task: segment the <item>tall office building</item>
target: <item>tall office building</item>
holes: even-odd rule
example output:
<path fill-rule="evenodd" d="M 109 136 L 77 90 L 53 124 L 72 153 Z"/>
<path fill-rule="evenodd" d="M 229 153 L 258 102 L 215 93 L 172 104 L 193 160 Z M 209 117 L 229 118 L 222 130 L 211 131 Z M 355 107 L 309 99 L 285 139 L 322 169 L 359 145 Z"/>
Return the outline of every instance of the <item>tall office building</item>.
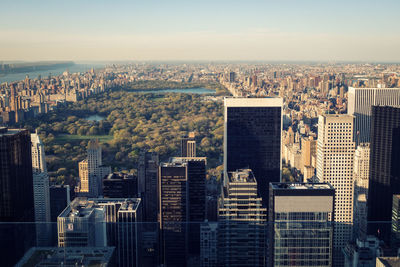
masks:
<path fill-rule="evenodd" d="M 183 136 L 181 139 L 181 157 L 196 157 L 196 147 L 195 134 L 194 132 L 190 132 L 187 136 Z"/>
<path fill-rule="evenodd" d="M 170 159 L 170 163 L 164 163 L 160 165 L 159 178 L 159 191 L 160 195 L 159 199 L 160 223 L 163 252 L 162 259 L 164 264 L 174 266 L 186 266 L 188 258 L 185 256 L 199 255 L 200 251 L 200 223 L 204 221 L 205 217 L 205 191 L 206 169 L 206 158 L 196 157 L 176 157 Z"/>
<path fill-rule="evenodd" d="M 266 266 L 266 209 L 262 205 L 262 200 L 257 188 L 257 181 L 250 169 L 240 169 L 234 172 L 227 172 L 228 184 L 224 187 L 219 200 L 218 217 L 218 258 L 219 266 Z"/>
<path fill-rule="evenodd" d="M 58 246 L 61 247 L 77 247 L 81 246 L 86 247 L 86 246 L 93 247 L 105 247 L 107 244 L 105 207 L 91 206 L 87 205 L 80 198 L 76 198 L 71 203 L 57 218 Z"/>
<path fill-rule="evenodd" d="M 50 218 L 51 215 L 50 206 L 49 179 L 46 166 L 45 157 L 44 146 L 40 139 L 38 134 L 31 134 L 31 141 L 32 145 L 31 149 L 32 153 L 33 182 L 34 194 L 35 218 L 36 225 L 37 239 L 37 246 L 43 246 L 50 245 L 50 235 L 51 231 Z"/>
<path fill-rule="evenodd" d="M 286 183 L 270 183 L 270 206 L 268 219 L 270 243 L 269 248 L 269 266 L 332 266 L 333 238 L 333 226 L 335 199 L 335 190 L 329 183 L 298 183 L 294 184 Z"/>
<path fill-rule="evenodd" d="M 160 213 L 159 217 L 160 221 L 161 239 L 161 245 L 162 249 L 161 254 L 161 262 L 168 266 L 186 266 L 188 250 L 187 237 L 187 227 L 186 222 L 188 222 L 188 203 L 187 205 L 188 189 L 186 171 L 186 167 L 180 164 L 168 163 L 161 163 L 159 169 L 159 209 Z"/>
<path fill-rule="evenodd" d="M 88 144 L 87 154 L 87 158 L 79 163 L 80 190 L 80 193 L 93 197 L 97 197 L 101 195 L 102 185 L 102 179 L 106 176 L 111 173 L 111 167 L 102 165 L 102 153 L 101 146 L 97 140 L 91 140 Z"/>
<path fill-rule="evenodd" d="M 31 140 L 29 131 L 22 129 L 9 129 L 1 126 L 0 131 L 0 160 L 1 164 L 0 173 L 0 222 L 34 222 L 34 206 L 33 187 L 31 149 Z"/>
<path fill-rule="evenodd" d="M 138 172 L 138 192 L 142 200 L 143 206 L 143 220 L 147 222 L 157 222 L 158 206 L 158 177 L 159 155 L 155 152 L 141 152 L 139 157 Z"/>
<path fill-rule="evenodd" d="M 369 180 L 370 148 L 369 143 L 361 143 L 357 148 L 355 152 L 354 161 L 354 234 L 355 234 L 354 238 L 358 238 L 363 241 L 366 237 L 367 229 L 367 204 L 368 192 Z"/>
<path fill-rule="evenodd" d="M 224 185 L 228 182 L 227 172 L 235 171 L 239 169 L 248 168 L 252 169 L 254 175 L 257 179 L 258 188 L 266 208 L 268 205 L 268 184 L 271 182 L 280 182 L 282 165 L 281 158 L 282 107 L 283 103 L 282 98 L 225 98 L 224 103 L 224 168 L 225 174 Z"/>
<path fill-rule="evenodd" d="M 57 222 L 57 218 L 60 213 L 70 204 L 71 198 L 70 188 L 69 185 L 53 185 L 49 187 L 50 197 L 51 220 L 51 222 Z"/>
<path fill-rule="evenodd" d="M 400 105 L 400 88 L 386 88 L 382 87 L 374 88 L 359 88 L 349 87 L 348 96 L 348 114 L 355 116 L 354 130 L 355 140 L 357 143 L 361 142 L 370 142 L 371 114 L 372 116 L 371 110 L 372 106 L 380 105 L 393 106 Z"/>
<path fill-rule="evenodd" d="M 331 184 L 335 189 L 335 214 L 334 219 L 335 223 L 334 246 L 334 262 L 335 266 L 342 266 L 344 258 L 341 250 L 351 238 L 353 223 L 353 196 L 354 192 L 353 175 L 354 146 L 353 137 L 353 125 L 354 117 L 351 115 L 340 115 L 326 114 L 319 116 L 318 129 L 317 154 L 317 178 L 322 182 Z"/>
<path fill-rule="evenodd" d="M 392 216 L 392 196 L 400 193 L 400 107 L 376 106 L 372 106 L 371 129 L 370 158 L 368 198 L 367 202 L 368 210 L 368 221 L 373 222 L 389 222 L 387 223 L 368 223 L 368 233 L 375 235 L 387 242 L 390 242 L 390 223 Z"/>
<path fill-rule="evenodd" d="M 137 223 L 141 221 L 140 206 L 140 199 L 134 198 L 112 198 L 108 199 L 104 198 L 77 198 L 58 216 L 58 243 L 60 247 L 89 246 L 115 246 L 116 250 L 118 266 L 139 266 L 138 248 L 140 227 Z"/>
<path fill-rule="evenodd" d="M 31 141 L 29 131 L 22 129 L 9 129 L 5 127 L 0 127 L 0 210 L 0 222 L 10 222 L 14 224 L 2 224 L 0 228 L 0 250 L 2 254 L 8 256 L 2 258 L 2 265 L 7 266 L 13 266 L 16 262 L 24 253 L 28 247 L 34 245 L 35 239 L 35 228 L 33 224 L 15 224 L 15 222 L 35 222 L 33 186 L 31 151 Z"/>

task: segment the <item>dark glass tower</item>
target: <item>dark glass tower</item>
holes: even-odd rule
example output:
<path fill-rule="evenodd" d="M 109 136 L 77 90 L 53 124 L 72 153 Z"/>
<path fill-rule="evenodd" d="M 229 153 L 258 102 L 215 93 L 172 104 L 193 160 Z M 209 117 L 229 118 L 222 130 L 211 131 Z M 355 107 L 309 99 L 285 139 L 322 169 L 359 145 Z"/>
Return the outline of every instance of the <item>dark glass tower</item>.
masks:
<path fill-rule="evenodd" d="M 186 266 L 188 258 L 198 256 L 200 252 L 200 223 L 204 221 L 205 217 L 205 191 L 206 169 L 206 158 L 202 157 L 176 157 L 171 159 L 170 162 L 161 164 L 160 169 L 160 179 L 159 183 L 160 187 L 160 222 L 162 238 L 163 254 L 163 262 L 168 266 Z"/>
<path fill-rule="evenodd" d="M 7 257 L 2 257 L 2 266 L 13 266 L 29 247 L 33 246 L 35 241 L 34 208 L 33 185 L 32 163 L 31 154 L 31 141 L 29 131 L 22 129 L 9 129 L 2 127 L 0 130 L 0 220 L 0 241 L 0 250 L 3 255 L 7 255 Z M 23 223 L 19 224 L 15 222 L 32 222 L 32 224 Z"/>
<path fill-rule="evenodd" d="M 268 187 L 270 182 L 280 182 L 281 178 L 281 142 L 282 120 L 282 98 L 226 98 L 224 102 L 225 110 L 224 149 L 224 170 L 226 179 L 226 173 L 242 169 L 251 168 L 257 180 L 258 189 L 263 199 L 264 206 L 268 206 Z"/>
<path fill-rule="evenodd" d="M 0 160 L 1 164 L 0 173 L 0 222 L 34 222 L 33 185 L 31 150 L 31 141 L 29 131 L 21 129 L 14 129 L 0 128 Z"/>
<path fill-rule="evenodd" d="M 148 222 L 157 223 L 158 203 L 158 196 L 157 192 L 158 188 L 158 178 L 159 156 L 156 152 L 146 152 L 144 151 L 140 153 L 138 171 L 138 191 L 139 195 L 143 202 L 143 206 L 144 212 L 143 217 L 144 221 Z"/>
<path fill-rule="evenodd" d="M 372 106 L 371 131 L 370 174 L 368 198 L 368 233 L 375 235 L 387 242 L 390 242 L 390 222 L 392 218 L 392 199 L 394 194 L 400 194 L 400 173 L 399 169 L 400 163 L 400 108 L 384 106 Z M 383 221 L 388 223 L 378 223 Z"/>

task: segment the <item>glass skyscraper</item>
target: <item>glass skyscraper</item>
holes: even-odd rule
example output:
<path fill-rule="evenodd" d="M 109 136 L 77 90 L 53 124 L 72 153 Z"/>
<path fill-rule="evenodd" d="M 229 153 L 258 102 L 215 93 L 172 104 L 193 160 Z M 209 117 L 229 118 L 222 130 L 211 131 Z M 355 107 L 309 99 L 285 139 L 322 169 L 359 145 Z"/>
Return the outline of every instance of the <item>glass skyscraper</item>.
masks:
<path fill-rule="evenodd" d="M 332 266 L 333 240 L 333 227 L 335 190 L 330 184 L 326 183 L 305 184 L 299 183 L 292 184 L 288 183 L 270 183 L 269 226 L 269 266 Z"/>
<path fill-rule="evenodd" d="M 281 143 L 282 121 L 282 98 L 225 98 L 224 103 L 224 156 L 225 186 L 227 182 L 226 173 L 248 168 L 252 170 L 257 180 L 258 189 L 263 199 L 264 206 L 268 206 L 268 184 L 271 182 L 280 182 L 281 178 Z"/>

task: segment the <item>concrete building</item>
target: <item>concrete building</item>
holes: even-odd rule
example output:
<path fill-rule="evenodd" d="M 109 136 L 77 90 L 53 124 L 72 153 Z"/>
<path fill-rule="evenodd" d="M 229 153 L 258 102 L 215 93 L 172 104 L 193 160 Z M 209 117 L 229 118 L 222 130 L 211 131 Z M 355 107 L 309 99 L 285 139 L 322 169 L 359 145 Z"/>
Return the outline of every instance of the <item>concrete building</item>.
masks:
<path fill-rule="evenodd" d="M 348 115 L 355 115 L 354 134 L 355 140 L 358 144 L 358 142 L 370 142 L 371 114 L 372 116 L 371 110 L 372 106 L 393 106 L 400 105 L 400 88 L 386 88 L 382 86 L 375 88 L 361 88 L 349 87 L 348 96 Z"/>
<path fill-rule="evenodd" d="M 239 169 L 249 168 L 253 171 L 257 181 L 258 189 L 263 199 L 263 203 L 267 208 L 268 202 L 268 184 L 271 182 L 281 182 L 282 162 L 281 148 L 282 146 L 282 114 L 283 98 L 224 98 L 224 185 L 226 185 L 228 181 L 227 173 L 235 171 Z"/>
<path fill-rule="evenodd" d="M 58 225 L 59 247 L 82 246 L 116 246 L 116 259 L 118 266 L 140 266 L 139 258 L 138 254 L 140 237 L 139 237 L 141 217 L 140 199 L 134 198 L 77 198 L 58 216 Z"/>
<path fill-rule="evenodd" d="M 101 146 L 97 140 L 92 140 L 88 142 L 87 158 L 79 163 L 80 190 L 78 191 L 84 195 L 92 197 L 97 197 L 102 194 L 102 179 L 106 176 L 111 173 L 111 168 L 108 166 L 102 166 L 102 153 Z"/>
<path fill-rule="evenodd" d="M 51 218 L 50 202 L 49 183 L 49 179 L 46 166 L 44 146 L 40 139 L 38 134 L 31 134 L 31 143 L 33 180 L 34 195 L 35 217 L 37 237 L 37 245 L 40 246 L 51 245 L 50 242 L 51 226 L 50 222 Z"/>
<path fill-rule="evenodd" d="M 57 221 L 58 239 L 58 247 L 103 247 L 107 246 L 106 217 L 104 207 L 88 205 L 86 201 L 77 197 L 58 217 Z"/>
<path fill-rule="evenodd" d="M 258 192 L 256 179 L 250 169 L 241 169 L 234 172 L 227 172 L 227 185 L 224 187 L 219 200 L 218 215 L 218 262 L 220 266 L 266 266 L 266 209 L 262 205 L 262 199 Z"/>
<path fill-rule="evenodd" d="M 181 139 L 181 157 L 196 157 L 196 147 L 195 134 L 194 132 L 190 132 L 187 136 L 183 136 Z"/>
<path fill-rule="evenodd" d="M 320 182 L 329 183 L 335 188 L 335 214 L 334 219 L 335 223 L 334 246 L 334 262 L 335 266 L 343 266 L 343 256 L 342 249 L 352 237 L 353 217 L 353 196 L 354 192 L 353 171 L 354 150 L 353 133 L 353 127 L 354 117 L 350 115 L 330 115 L 326 114 L 319 116 L 318 129 L 317 160 L 317 177 Z"/>
<path fill-rule="evenodd" d="M 301 183 L 292 184 L 290 183 L 270 183 L 270 200 L 268 221 L 270 242 L 269 251 L 269 262 L 268 266 L 336 266 L 332 264 L 333 240 L 333 227 L 335 199 L 335 190 L 329 183 L 317 183 L 313 184 Z"/>
<path fill-rule="evenodd" d="M 366 237 L 367 231 L 367 204 L 368 192 L 369 180 L 370 148 L 369 143 L 361 143 L 357 148 L 355 152 L 354 161 L 354 234 L 355 234 L 354 238 L 358 238 L 362 240 Z"/>

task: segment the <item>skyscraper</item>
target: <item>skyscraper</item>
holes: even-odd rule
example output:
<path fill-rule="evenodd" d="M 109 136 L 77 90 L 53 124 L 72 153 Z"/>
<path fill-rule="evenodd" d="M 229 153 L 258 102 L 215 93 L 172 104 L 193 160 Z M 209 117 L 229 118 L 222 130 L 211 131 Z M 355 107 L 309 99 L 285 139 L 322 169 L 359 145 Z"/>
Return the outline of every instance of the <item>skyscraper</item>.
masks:
<path fill-rule="evenodd" d="M 80 190 L 80 193 L 93 197 L 97 197 L 101 195 L 102 185 L 102 179 L 107 175 L 111 173 L 111 168 L 108 166 L 102 166 L 102 153 L 101 146 L 97 140 L 91 140 L 88 144 L 87 154 L 87 158 L 79 163 Z"/>
<path fill-rule="evenodd" d="M 262 205 L 262 200 L 258 192 L 257 185 L 257 181 L 250 169 L 240 169 L 234 172 L 228 172 L 227 177 L 228 181 L 222 192 L 219 200 L 218 217 L 218 258 L 219 266 L 266 266 L 266 245 L 265 241 L 266 235 L 266 209 Z"/>
<path fill-rule="evenodd" d="M 333 226 L 335 199 L 335 190 L 329 183 L 298 183 L 294 184 L 286 183 L 270 183 L 270 207 L 268 215 L 270 244 L 269 249 L 269 266 L 332 266 L 333 236 Z"/>
<path fill-rule="evenodd" d="M 375 235 L 387 242 L 390 242 L 390 223 L 392 216 L 392 199 L 394 194 L 400 194 L 400 174 L 399 170 L 400 162 L 400 107 L 376 106 L 372 106 L 371 129 L 370 160 L 369 178 L 368 199 L 367 203 L 368 209 L 368 221 L 373 222 L 389 222 L 387 223 L 368 223 L 368 233 Z"/>
<path fill-rule="evenodd" d="M 386 88 L 382 87 L 374 88 L 359 88 L 349 87 L 348 96 L 348 114 L 355 116 L 354 130 L 355 140 L 358 144 L 358 139 L 361 143 L 366 142 L 370 142 L 371 118 L 371 110 L 372 106 L 377 105 L 382 105 L 393 106 L 400 105 L 400 88 Z"/>
<path fill-rule="evenodd" d="M 177 157 L 170 159 L 170 162 L 161 164 L 159 174 L 159 182 L 160 204 L 159 208 L 160 214 L 161 240 L 163 248 L 163 254 L 162 259 L 165 264 L 173 266 L 185 266 L 188 260 L 187 256 L 195 255 L 199 255 L 200 251 L 200 223 L 204 221 L 205 217 L 205 191 L 206 169 L 206 158 L 196 157 Z"/>
<path fill-rule="evenodd" d="M 257 185 L 265 206 L 268 207 L 268 184 L 271 182 L 280 182 L 282 165 L 281 158 L 282 107 L 283 103 L 281 98 L 225 98 L 224 103 L 224 168 L 225 174 L 224 185 L 229 182 L 226 173 L 245 168 L 251 168 L 257 180 Z"/>
<path fill-rule="evenodd" d="M 9 129 L 5 127 L 0 127 L 0 222 L 9 222 L 12 224 L 2 224 L 0 228 L 0 250 L 2 254 L 8 256 L 2 258 L 2 265 L 7 266 L 13 266 L 16 262 L 30 246 L 34 245 L 35 239 L 35 228 L 33 224 L 17 224 L 14 222 L 34 222 L 35 218 L 34 207 L 33 182 L 31 152 L 31 141 L 29 131 L 22 129 Z"/>
<path fill-rule="evenodd" d="M 49 187 L 50 195 L 51 218 L 51 222 L 57 222 L 57 218 L 60 213 L 69 205 L 71 200 L 70 193 L 70 186 L 68 185 L 53 185 Z"/>
<path fill-rule="evenodd" d="M 32 157 L 33 179 L 34 196 L 35 216 L 36 226 L 37 232 L 38 246 L 50 245 L 45 241 L 49 241 L 50 237 L 50 224 L 49 224 L 51 215 L 50 206 L 49 180 L 46 166 L 45 157 L 44 146 L 40 139 L 38 134 L 31 134 L 32 150 Z"/>
<path fill-rule="evenodd" d="M 317 154 L 317 177 L 320 182 L 331 184 L 335 189 L 335 214 L 334 219 L 335 223 L 334 244 L 334 262 L 335 266 L 342 266 L 344 258 L 341 250 L 351 238 L 353 222 L 353 192 L 354 194 L 353 173 L 354 146 L 353 137 L 353 125 L 354 117 L 351 115 L 333 115 L 326 114 L 319 116 L 318 129 Z"/>
<path fill-rule="evenodd" d="M 190 132 L 187 136 L 183 136 L 181 139 L 181 157 L 196 157 L 196 147 L 195 134 L 194 132 Z"/>
<path fill-rule="evenodd" d="M 354 238 L 358 238 L 361 240 L 365 240 L 366 236 L 367 226 L 367 204 L 368 192 L 369 180 L 370 148 L 369 143 L 361 143 L 357 148 L 355 152 L 354 163 L 354 234 L 355 234 Z"/>
<path fill-rule="evenodd" d="M 186 222 L 188 222 L 188 203 L 187 205 L 188 189 L 186 171 L 186 167 L 181 164 L 169 163 L 162 163 L 159 168 L 159 201 L 161 240 L 161 245 L 162 249 L 161 254 L 161 262 L 168 266 L 186 266 L 188 250 L 187 237 L 187 227 Z"/>
<path fill-rule="evenodd" d="M 158 175 L 159 157 L 156 152 L 146 152 L 142 151 L 139 157 L 138 172 L 138 192 L 143 203 L 143 207 L 144 211 L 143 216 L 143 220 L 147 222 L 157 222 L 158 207 Z"/>
<path fill-rule="evenodd" d="M 140 199 L 134 198 L 112 198 L 108 199 L 102 198 L 77 198 L 58 216 L 58 243 L 60 247 L 91 246 L 115 246 L 116 250 L 118 266 L 124 267 L 133 266 L 140 266 L 138 254 L 138 250 L 140 226 L 137 223 L 141 221 L 140 204 Z"/>
<path fill-rule="evenodd" d="M 31 152 L 31 140 L 29 131 L 22 129 L 9 129 L 1 126 L 0 131 L 0 160 L 1 164 L 0 173 L 0 222 L 34 222 L 34 211 L 33 182 Z"/>

